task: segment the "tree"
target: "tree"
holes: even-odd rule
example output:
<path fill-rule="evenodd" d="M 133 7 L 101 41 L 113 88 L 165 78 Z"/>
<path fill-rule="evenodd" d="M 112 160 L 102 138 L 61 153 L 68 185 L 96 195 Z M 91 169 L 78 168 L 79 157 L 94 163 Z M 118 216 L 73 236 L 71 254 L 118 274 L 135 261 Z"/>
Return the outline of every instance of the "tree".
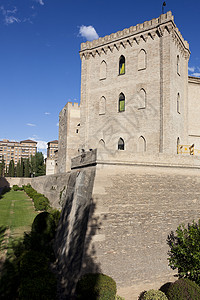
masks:
<path fill-rule="evenodd" d="M 30 167 L 31 177 L 34 177 L 36 172 L 36 160 L 35 156 L 32 156 L 31 154 Z"/>
<path fill-rule="evenodd" d="M 21 158 L 20 165 L 19 173 L 19 177 L 24 177 L 24 162 L 23 158 Z"/>
<path fill-rule="evenodd" d="M 4 176 L 7 177 L 8 175 L 8 168 L 6 164 L 6 167 Z"/>
<path fill-rule="evenodd" d="M 30 177 L 30 165 L 29 158 L 27 159 L 25 159 L 24 164 L 24 177 Z"/>
<path fill-rule="evenodd" d="M 15 177 L 15 167 L 13 159 L 11 160 L 10 161 L 8 171 L 8 176 L 11 177 Z"/>
<path fill-rule="evenodd" d="M 5 173 L 5 163 L 4 156 L 2 156 L 2 162 L 0 164 L 0 178 L 2 176 L 3 177 Z"/>
<path fill-rule="evenodd" d="M 16 177 L 20 177 L 21 168 L 21 164 L 19 160 L 17 163 L 16 170 Z"/>
<path fill-rule="evenodd" d="M 173 270 L 178 269 L 178 277 L 180 278 L 185 277 L 190 279 L 200 285 L 200 219 L 197 224 L 194 220 L 192 224 L 188 224 L 187 229 L 184 224 L 180 225 L 174 234 L 173 230 L 167 239 L 167 243 L 170 247 L 170 251 L 168 252 L 169 256 L 169 265 Z"/>
<path fill-rule="evenodd" d="M 44 157 L 42 153 L 43 152 L 37 152 L 34 158 L 35 158 L 34 165 L 35 171 L 35 175 L 36 177 L 39 176 L 45 175 L 46 173 L 44 161 Z"/>

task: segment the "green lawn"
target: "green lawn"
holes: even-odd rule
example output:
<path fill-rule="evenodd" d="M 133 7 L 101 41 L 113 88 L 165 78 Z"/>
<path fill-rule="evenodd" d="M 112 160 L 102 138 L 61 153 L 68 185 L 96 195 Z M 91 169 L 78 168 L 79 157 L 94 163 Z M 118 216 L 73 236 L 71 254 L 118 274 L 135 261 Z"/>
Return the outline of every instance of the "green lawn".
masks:
<path fill-rule="evenodd" d="M 10 229 L 10 236 L 15 237 L 23 236 L 24 231 L 30 231 L 31 227 L 31 225 L 36 215 L 38 214 L 34 209 L 32 202 L 25 193 L 24 191 L 14 191 L 12 190 L 5 194 L 4 194 L 0 200 L 0 228 L 6 227 Z"/>

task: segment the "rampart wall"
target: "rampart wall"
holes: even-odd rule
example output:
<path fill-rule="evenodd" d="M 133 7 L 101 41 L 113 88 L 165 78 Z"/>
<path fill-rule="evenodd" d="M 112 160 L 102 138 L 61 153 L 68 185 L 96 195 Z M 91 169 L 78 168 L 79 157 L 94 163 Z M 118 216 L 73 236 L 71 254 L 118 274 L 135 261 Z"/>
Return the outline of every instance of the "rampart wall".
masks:
<path fill-rule="evenodd" d="M 118 293 L 127 300 L 136 300 L 141 291 L 153 288 L 158 288 L 163 284 L 169 281 L 175 280 L 174 273 L 168 266 L 167 255 L 168 247 L 166 241 L 168 234 L 176 229 L 179 224 L 183 223 L 187 224 L 200 218 L 200 172 L 197 158 L 189 157 L 182 157 L 183 164 L 179 161 L 171 158 L 171 163 L 165 159 L 166 165 L 160 157 L 159 163 L 151 165 L 143 159 L 143 164 L 138 160 L 136 164 L 122 163 L 119 159 L 113 160 L 112 164 L 107 163 L 102 153 L 101 160 L 95 152 L 89 152 L 92 166 L 89 166 L 89 160 L 85 160 L 87 167 L 84 166 L 83 157 L 81 169 L 79 167 L 81 156 L 73 161 L 73 170 L 69 173 L 39 177 L 31 179 L 31 184 L 35 189 L 49 197 L 53 206 L 58 207 L 59 199 L 63 204 L 62 215 L 60 220 L 55 247 L 61 274 L 63 293 L 66 294 L 74 290 L 76 282 L 81 274 L 88 272 L 102 272 L 113 277 L 117 281 Z M 23 184 L 25 179 L 13 180 L 8 178 L 11 184 Z M 63 195 L 60 200 L 60 191 Z"/>
<path fill-rule="evenodd" d="M 67 187 L 70 173 L 68 171 L 68 173 L 49 175 L 32 178 L 14 178 L 12 177 L 0 178 L 0 188 L 4 186 L 9 186 L 11 187 L 16 184 L 20 186 L 24 185 L 31 184 L 32 187 L 40 193 L 44 194 L 49 200 L 51 204 L 54 208 L 61 209 L 60 199 L 62 194 Z"/>

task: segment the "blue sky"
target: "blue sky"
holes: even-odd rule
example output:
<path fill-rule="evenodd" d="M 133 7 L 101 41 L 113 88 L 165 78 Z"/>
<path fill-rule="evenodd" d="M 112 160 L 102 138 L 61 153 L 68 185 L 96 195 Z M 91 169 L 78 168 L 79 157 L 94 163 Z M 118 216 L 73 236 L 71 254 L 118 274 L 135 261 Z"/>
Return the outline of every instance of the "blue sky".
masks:
<path fill-rule="evenodd" d="M 80 75 L 81 62 L 79 57 L 80 43 L 87 40 L 91 40 L 99 36 L 103 36 L 159 16 L 161 14 L 163 1 L 156 0 L 130 1 L 106 1 L 76 0 L 72 1 L 66 0 L 0 0 L 0 97 L 1 101 L 0 112 L 0 141 L 4 138 L 18 141 L 30 138 L 38 141 L 39 151 L 43 151 L 47 142 L 58 138 L 58 121 L 59 113 L 67 102 L 80 101 Z M 189 75 L 200 76 L 200 36 L 199 32 L 200 0 L 170 0 L 166 2 L 165 12 L 171 10 L 175 18 L 175 22 L 184 37 L 190 44 L 191 55 L 189 63 Z"/>

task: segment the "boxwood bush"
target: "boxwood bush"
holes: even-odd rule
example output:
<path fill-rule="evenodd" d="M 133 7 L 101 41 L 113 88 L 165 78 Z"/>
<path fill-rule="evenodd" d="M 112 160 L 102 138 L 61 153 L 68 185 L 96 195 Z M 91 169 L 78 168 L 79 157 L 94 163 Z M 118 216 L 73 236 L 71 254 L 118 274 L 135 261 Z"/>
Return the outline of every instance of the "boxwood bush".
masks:
<path fill-rule="evenodd" d="M 30 183 L 29 185 L 25 186 L 23 186 L 24 191 L 25 191 L 30 198 L 33 199 L 34 205 L 36 210 L 41 211 L 45 211 L 49 209 L 50 207 L 49 200 L 43 194 L 39 193 L 31 187 Z"/>
<path fill-rule="evenodd" d="M 16 191 L 21 190 L 19 191 L 23 190 L 23 187 L 19 187 L 18 185 L 13 185 L 13 190 Z"/>
<path fill-rule="evenodd" d="M 144 292 L 140 295 L 139 300 L 168 300 L 167 296 L 161 291 L 152 289 L 151 290 Z"/>
<path fill-rule="evenodd" d="M 31 250 L 24 253 L 21 258 L 20 263 L 20 275 L 19 298 L 21 300 L 25 300 L 29 299 L 34 300 L 41 299 L 56 300 L 56 279 L 54 274 L 50 272 L 49 267 L 49 260 L 46 255 L 41 252 L 33 251 Z"/>
<path fill-rule="evenodd" d="M 92 274 L 94 273 L 90 273 L 82 276 L 79 280 L 77 284 L 76 291 L 77 299 L 83 300 L 87 299 L 94 300 L 98 299 L 101 300 L 115 300 L 116 298 L 116 282 L 110 277 L 106 275 L 98 273 Z"/>
<path fill-rule="evenodd" d="M 167 291 L 166 290 L 166 294 L 169 300 L 187 300 L 185 299 L 191 300 L 195 300 L 200 299 L 200 288 L 196 283 L 192 281 L 187 278 L 182 278 L 180 279 L 179 279 L 173 283 L 171 283 Z"/>

